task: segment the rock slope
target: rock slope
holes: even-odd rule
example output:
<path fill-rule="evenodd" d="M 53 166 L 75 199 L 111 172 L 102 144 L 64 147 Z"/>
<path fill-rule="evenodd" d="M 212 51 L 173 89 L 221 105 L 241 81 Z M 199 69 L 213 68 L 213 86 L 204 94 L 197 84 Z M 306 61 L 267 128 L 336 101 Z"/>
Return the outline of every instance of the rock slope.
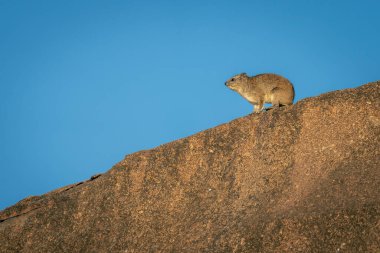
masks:
<path fill-rule="evenodd" d="M 294 105 L 244 117 L 185 138 L 148 150 L 141 151 L 127 156 L 105 174 L 94 176 L 90 180 L 62 188 L 46 194 L 25 199 L 0 213 L 0 252 L 380 252 L 380 82 L 374 82 L 352 89 L 341 90 L 302 100 Z"/>

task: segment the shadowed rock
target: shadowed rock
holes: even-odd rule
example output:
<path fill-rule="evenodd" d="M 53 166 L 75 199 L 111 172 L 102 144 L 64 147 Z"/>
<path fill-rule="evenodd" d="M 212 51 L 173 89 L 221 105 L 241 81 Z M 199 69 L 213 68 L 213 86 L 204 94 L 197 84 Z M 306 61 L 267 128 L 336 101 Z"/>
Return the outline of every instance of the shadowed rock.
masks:
<path fill-rule="evenodd" d="M 129 155 L 105 174 L 93 176 L 90 180 L 56 190 L 41 196 L 28 198 L 0 212 L 0 252 L 380 252 L 380 81 L 356 88 L 332 92 L 317 97 L 305 99 L 294 105 L 240 118 L 228 123 L 158 147 Z"/>

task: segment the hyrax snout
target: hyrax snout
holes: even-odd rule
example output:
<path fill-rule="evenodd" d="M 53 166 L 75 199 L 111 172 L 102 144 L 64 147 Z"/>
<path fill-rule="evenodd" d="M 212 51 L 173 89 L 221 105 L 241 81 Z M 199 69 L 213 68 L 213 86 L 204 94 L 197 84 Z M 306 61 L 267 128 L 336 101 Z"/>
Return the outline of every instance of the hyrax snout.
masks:
<path fill-rule="evenodd" d="M 293 104 L 293 100 L 295 95 L 294 88 L 291 82 L 287 79 L 279 75 L 275 74 L 262 74 L 251 77 L 249 77 L 246 73 L 242 73 L 234 76 L 228 80 L 225 84 L 227 87 L 235 91 L 251 103 L 254 107 L 254 112 L 259 112 L 263 109 L 264 103 L 270 103 L 274 107 L 285 106 Z"/>

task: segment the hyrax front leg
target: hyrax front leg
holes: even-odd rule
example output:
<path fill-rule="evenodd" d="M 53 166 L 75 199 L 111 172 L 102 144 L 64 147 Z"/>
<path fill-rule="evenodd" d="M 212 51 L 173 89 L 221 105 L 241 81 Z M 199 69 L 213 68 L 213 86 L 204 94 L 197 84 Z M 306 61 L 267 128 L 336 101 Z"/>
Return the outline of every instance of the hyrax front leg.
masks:
<path fill-rule="evenodd" d="M 254 105 L 254 113 L 258 113 L 262 111 L 264 104 L 264 102 L 263 101 L 259 101 L 258 103 Z"/>

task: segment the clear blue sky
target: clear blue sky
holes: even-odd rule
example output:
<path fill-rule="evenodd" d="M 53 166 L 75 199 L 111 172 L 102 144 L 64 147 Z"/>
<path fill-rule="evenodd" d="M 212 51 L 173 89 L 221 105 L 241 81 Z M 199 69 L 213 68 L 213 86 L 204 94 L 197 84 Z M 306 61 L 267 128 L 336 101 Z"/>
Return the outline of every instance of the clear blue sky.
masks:
<path fill-rule="evenodd" d="M 298 100 L 333 90 L 353 87 L 380 79 L 380 21 L 379 17 L 380 1 L 326 1 L 291 1 L 210 1 L 204 0 L 174 1 L 54 1 L 0 0 L 0 207 L 2 209 L 30 195 L 39 195 L 65 185 L 88 179 L 93 174 L 105 172 L 127 154 L 169 142 L 248 114 L 253 108 L 238 95 L 225 87 L 224 82 L 234 74 L 246 72 L 250 75 L 266 72 L 273 72 L 286 76 L 294 83 Z"/>

